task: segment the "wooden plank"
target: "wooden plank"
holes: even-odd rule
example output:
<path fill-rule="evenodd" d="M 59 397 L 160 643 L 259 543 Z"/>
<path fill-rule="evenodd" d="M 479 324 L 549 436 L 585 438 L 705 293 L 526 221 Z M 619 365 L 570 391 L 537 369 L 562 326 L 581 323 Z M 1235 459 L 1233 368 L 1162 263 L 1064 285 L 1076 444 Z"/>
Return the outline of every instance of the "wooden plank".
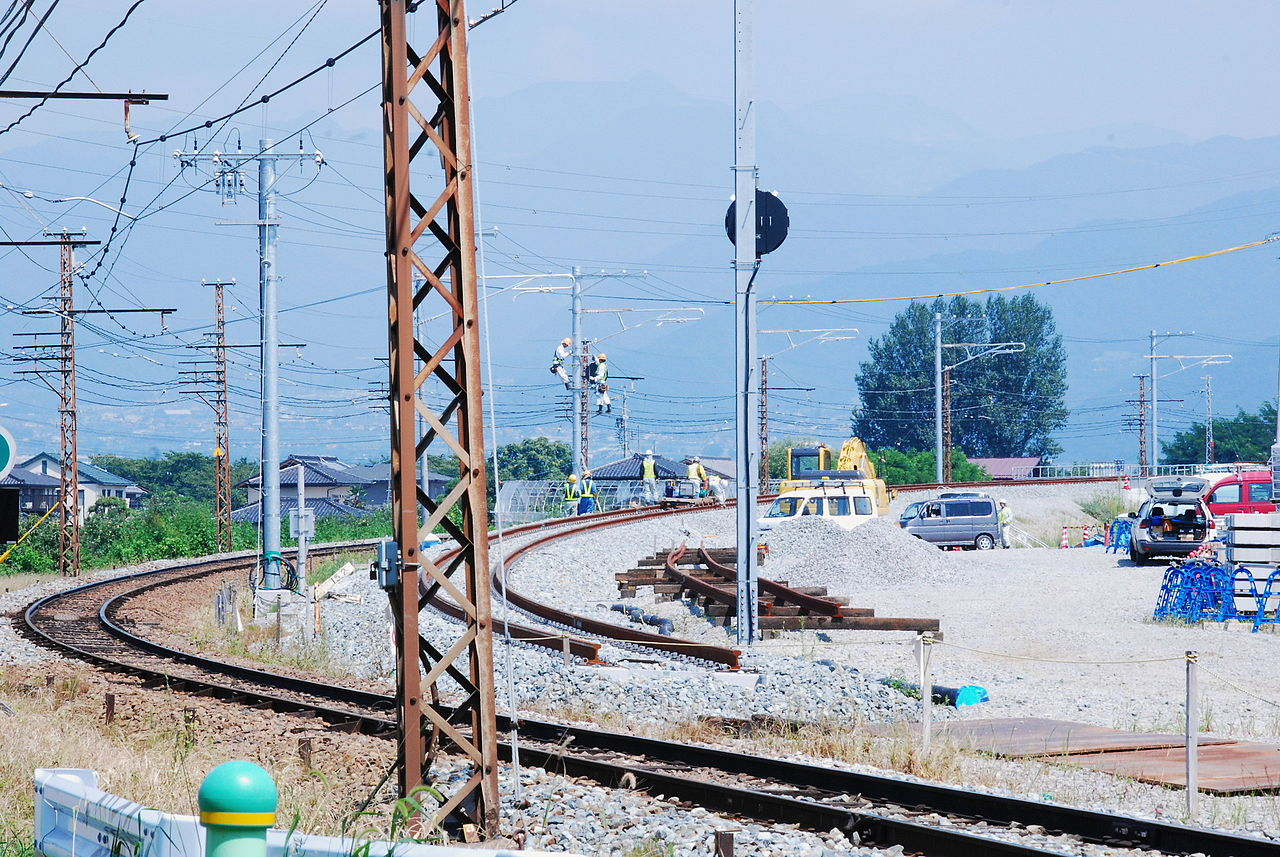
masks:
<path fill-rule="evenodd" d="M 952 721 L 938 726 L 936 732 L 965 749 L 1011 757 L 1038 757 L 1070 754 L 1075 762 L 1076 755 L 1112 751 L 1130 751 L 1181 746 L 1186 742 L 1183 735 L 1171 733 L 1146 733 L 1132 732 L 1068 721 L 1045 718 L 997 718 L 980 720 Z M 1200 739 L 1203 745 L 1232 742 L 1216 739 Z"/>
<path fill-rule="evenodd" d="M 1198 751 L 1198 784 L 1201 791 L 1222 795 L 1251 792 L 1280 790 L 1280 746 L 1246 742 L 1206 745 L 1203 741 Z M 1082 767 L 1157 785 L 1185 787 L 1185 746 L 1122 752 L 1110 752 L 1071 757 L 1072 763 Z"/>
<path fill-rule="evenodd" d="M 940 630 L 940 623 L 938 619 L 918 618 L 872 617 L 820 617 L 810 616 L 809 619 L 824 618 L 831 618 L 831 630 L 849 630 L 932 631 L 936 632 Z"/>

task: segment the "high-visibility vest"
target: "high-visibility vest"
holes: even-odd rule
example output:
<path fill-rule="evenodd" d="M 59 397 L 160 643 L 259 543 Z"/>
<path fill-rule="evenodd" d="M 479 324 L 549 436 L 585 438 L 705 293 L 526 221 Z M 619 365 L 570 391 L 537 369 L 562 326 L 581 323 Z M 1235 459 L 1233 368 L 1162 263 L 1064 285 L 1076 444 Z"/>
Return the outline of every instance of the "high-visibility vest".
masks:
<path fill-rule="evenodd" d="M 651 458 L 644 458 L 642 464 L 642 474 L 644 479 L 656 479 L 656 462 Z"/>
<path fill-rule="evenodd" d="M 687 479 L 696 480 L 700 481 L 706 478 L 706 472 L 703 466 L 698 462 L 694 462 L 689 465 L 687 472 Z"/>
<path fill-rule="evenodd" d="M 576 483 L 566 481 L 563 499 L 567 502 L 576 501 L 580 496 Z"/>
<path fill-rule="evenodd" d="M 579 493 L 581 497 L 594 497 L 594 483 L 593 479 L 588 478 L 582 480 L 579 484 Z"/>

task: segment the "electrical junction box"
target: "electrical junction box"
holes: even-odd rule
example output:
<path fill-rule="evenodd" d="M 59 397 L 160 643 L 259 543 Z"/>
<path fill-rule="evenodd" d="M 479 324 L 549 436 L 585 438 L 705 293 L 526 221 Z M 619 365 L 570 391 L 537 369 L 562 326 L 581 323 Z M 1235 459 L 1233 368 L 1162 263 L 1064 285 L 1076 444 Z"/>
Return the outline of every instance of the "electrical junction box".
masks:
<path fill-rule="evenodd" d="M 377 557 L 371 569 L 371 578 L 375 579 L 381 588 L 389 590 L 395 588 L 399 582 L 401 565 L 398 543 L 388 540 L 379 543 L 377 547 Z"/>
<path fill-rule="evenodd" d="M 308 538 L 313 538 L 315 534 L 315 510 L 305 508 L 301 510 L 295 508 L 289 512 L 289 531 L 291 538 L 298 539 L 300 532 Z M 301 529 L 299 523 L 301 517 Z"/>

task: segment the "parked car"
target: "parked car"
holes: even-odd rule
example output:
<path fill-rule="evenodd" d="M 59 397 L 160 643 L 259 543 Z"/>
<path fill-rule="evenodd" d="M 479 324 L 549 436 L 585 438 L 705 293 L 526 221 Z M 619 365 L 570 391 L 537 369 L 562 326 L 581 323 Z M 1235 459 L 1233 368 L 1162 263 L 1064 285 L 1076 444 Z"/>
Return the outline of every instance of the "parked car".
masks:
<path fill-rule="evenodd" d="M 967 493 L 962 497 L 945 494 L 937 498 L 915 502 L 906 507 L 899 519 L 899 525 L 912 535 L 941 547 L 960 546 L 968 549 L 991 550 L 999 544 L 1000 533 L 997 504 L 988 494 Z"/>
<path fill-rule="evenodd" d="M 1130 542 L 1130 559 L 1137 565 L 1142 565 L 1157 557 L 1185 557 L 1201 546 L 1212 536 L 1215 525 L 1205 500 L 1210 488 L 1210 480 L 1195 476 L 1165 476 L 1148 479 L 1145 486 L 1148 496 L 1136 514 L 1132 514 L 1133 524 Z"/>
<path fill-rule="evenodd" d="M 877 516 L 876 499 L 861 489 L 841 487 L 792 490 L 776 498 L 759 521 L 761 533 L 792 520 L 799 520 L 806 517 L 823 517 L 845 529 L 851 529 Z"/>
<path fill-rule="evenodd" d="M 1207 502 L 1210 513 L 1218 517 L 1226 514 L 1239 513 L 1272 512 L 1276 511 L 1276 505 L 1271 502 L 1272 492 L 1272 479 L 1270 470 L 1250 470 L 1229 475 L 1216 481 L 1209 491 Z"/>

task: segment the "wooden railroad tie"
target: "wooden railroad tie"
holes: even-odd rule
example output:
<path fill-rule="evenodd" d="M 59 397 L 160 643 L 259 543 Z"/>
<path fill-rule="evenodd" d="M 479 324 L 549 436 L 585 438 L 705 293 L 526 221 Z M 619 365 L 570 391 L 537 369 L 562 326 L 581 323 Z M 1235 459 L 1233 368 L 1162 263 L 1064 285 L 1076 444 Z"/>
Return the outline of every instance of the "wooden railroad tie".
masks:
<path fill-rule="evenodd" d="M 736 552 L 733 548 L 676 549 L 661 551 L 639 560 L 633 568 L 615 575 L 621 598 L 634 597 L 640 587 L 652 588 L 658 601 L 688 600 L 699 606 L 714 624 L 730 625 L 736 615 Z M 774 631 L 816 629 L 841 630 L 931 631 L 940 636 L 940 625 L 938 619 L 876 617 L 872 608 L 850 606 L 850 597 L 829 595 L 826 587 L 790 587 L 787 581 L 775 581 L 761 578 L 758 611 L 760 629 Z"/>

